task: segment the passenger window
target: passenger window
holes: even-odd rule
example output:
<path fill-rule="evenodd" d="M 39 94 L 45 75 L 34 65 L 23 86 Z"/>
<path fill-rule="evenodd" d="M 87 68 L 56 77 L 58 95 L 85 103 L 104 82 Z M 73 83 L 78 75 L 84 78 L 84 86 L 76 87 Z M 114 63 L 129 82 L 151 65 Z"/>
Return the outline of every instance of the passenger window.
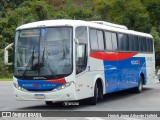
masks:
<path fill-rule="evenodd" d="M 147 43 L 146 38 L 143 38 L 143 51 L 146 52 L 147 52 Z"/>
<path fill-rule="evenodd" d="M 112 40 L 111 33 L 112 32 L 105 32 L 105 39 L 106 43 L 105 41 L 106 45 L 106 49 L 110 51 L 111 49 L 112 51 L 112 43 L 111 38 Z"/>
<path fill-rule="evenodd" d="M 143 52 L 143 38 L 141 37 L 139 37 L 139 41 L 140 45 L 139 43 L 140 51 Z"/>
<path fill-rule="evenodd" d="M 153 52 L 153 40 L 149 38 L 148 37 L 147 42 L 148 50 L 149 52 Z"/>
<path fill-rule="evenodd" d="M 117 34 L 116 33 L 112 33 L 112 48 L 114 51 L 117 50 Z"/>
<path fill-rule="evenodd" d="M 129 42 L 128 35 L 124 34 L 124 49 L 127 51 L 129 51 Z"/>
<path fill-rule="evenodd" d="M 118 43 L 119 45 L 119 49 L 123 51 L 128 51 L 129 49 L 129 43 L 128 36 L 125 34 L 119 34 L 119 39 Z"/>
<path fill-rule="evenodd" d="M 90 29 L 90 37 L 91 49 L 94 50 L 98 50 L 98 44 L 97 35 L 97 31 L 94 29 Z"/>
<path fill-rule="evenodd" d="M 123 39 L 123 34 L 119 34 L 118 37 L 119 35 L 118 44 L 119 50 L 123 50 L 124 49 L 124 45 L 123 42 L 124 44 Z"/>
<path fill-rule="evenodd" d="M 130 35 L 129 39 L 130 37 L 129 41 L 130 39 L 130 49 L 131 51 L 135 51 L 134 41 L 135 43 L 134 36 L 132 35 Z"/>
<path fill-rule="evenodd" d="M 103 32 L 98 30 L 97 31 L 98 43 L 99 50 L 104 50 L 104 43 Z"/>
<path fill-rule="evenodd" d="M 134 51 L 139 51 L 139 43 L 138 36 L 134 36 Z"/>

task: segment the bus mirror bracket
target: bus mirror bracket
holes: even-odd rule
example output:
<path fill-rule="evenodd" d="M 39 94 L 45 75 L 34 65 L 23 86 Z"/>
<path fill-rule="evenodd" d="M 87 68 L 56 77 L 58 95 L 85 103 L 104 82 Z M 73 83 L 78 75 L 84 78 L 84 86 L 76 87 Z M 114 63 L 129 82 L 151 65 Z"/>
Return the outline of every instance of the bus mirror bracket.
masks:
<path fill-rule="evenodd" d="M 9 51 L 7 50 L 12 49 L 13 43 L 9 44 L 4 50 L 4 63 L 7 65 L 12 65 L 14 63 L 10 62 L 12 63 L 9 63 Z"/>
<path fill-rule="evenodd" d="M 76 44 L 79 44 L 79 41 L 76 37 L 74 40 Z"/>

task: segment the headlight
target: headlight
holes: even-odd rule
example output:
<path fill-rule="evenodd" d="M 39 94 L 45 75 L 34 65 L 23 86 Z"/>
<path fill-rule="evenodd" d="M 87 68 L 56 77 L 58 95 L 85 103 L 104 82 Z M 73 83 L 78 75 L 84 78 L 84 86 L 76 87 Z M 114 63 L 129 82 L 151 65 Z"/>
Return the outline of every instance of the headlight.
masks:
<path fill-rule="evenodd" d="M 68 82 L 62 85 L 57 88 L 56 88 L 52 91 L 56 92 L 56 91 L 64 89 L 68 87 L 75 82 L 72 81 L 70 82 Z"/>
<path fill-rule="evenodd" d="M 27 92 L 27 90 L 18 85 L 19 84 L 14 83 L 14 87 L 21 91 Z"/>

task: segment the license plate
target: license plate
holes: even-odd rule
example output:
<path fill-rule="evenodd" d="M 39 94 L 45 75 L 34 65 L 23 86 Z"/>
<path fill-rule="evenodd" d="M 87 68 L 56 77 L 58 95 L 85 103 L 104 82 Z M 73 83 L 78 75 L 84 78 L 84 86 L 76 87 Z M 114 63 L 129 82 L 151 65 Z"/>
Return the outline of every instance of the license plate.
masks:
<path fill-rule="evenodd" d="M 35 94 L 35 98 L 38 99 L 44 99 L 45 97 L 45 95 L 43 94 Z"/>

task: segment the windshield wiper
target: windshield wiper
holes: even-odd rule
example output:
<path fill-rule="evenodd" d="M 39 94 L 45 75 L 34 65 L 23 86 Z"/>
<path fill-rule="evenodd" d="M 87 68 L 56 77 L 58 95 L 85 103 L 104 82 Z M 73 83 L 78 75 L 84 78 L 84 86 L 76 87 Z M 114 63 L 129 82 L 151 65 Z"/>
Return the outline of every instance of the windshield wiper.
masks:
<path fill-rule="evenodd" d="M 48 63 L 45 59 L 44 55 L 45 57 L 45 46 L 44 48 L 42 58 L 42 65 L 44 66 L 45 63 L 47 66 L 47 67 L 51 73 L 53 77 L 57 78 L 56 74 L 55 73 Z"/>
<path fill-rule="evenodd" d="M 26 68 L 23 73 L 23 77 L 24 77 L 27 70 L 27 69 L 30 65 L 31 63 L 31 69 L 33 66 L 33 62 L 35 58 L 34 55 L 35 49 L 35 45 L 33 48 L 33 51 L 28 63 L 27 64 Z"/>

